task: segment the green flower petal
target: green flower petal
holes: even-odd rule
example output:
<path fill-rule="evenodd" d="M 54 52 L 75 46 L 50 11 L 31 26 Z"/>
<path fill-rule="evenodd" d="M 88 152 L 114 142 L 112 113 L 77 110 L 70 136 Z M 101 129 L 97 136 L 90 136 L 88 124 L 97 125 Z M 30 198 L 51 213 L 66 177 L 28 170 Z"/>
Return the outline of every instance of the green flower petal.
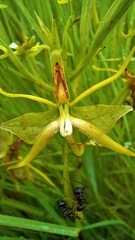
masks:
<path fill-rule="evenodd" d="M 28 113 L 23 115 L 19 117 L 6 122 L 3 122 L 0 126 L 0 128 L 16 135 L 21 139 L 25 141 L 25 142 L 29 144 L 33 144 L 37 136 L 42 132 L 46 125 L 58 118 L 58 113 L 57 109 L 54 109 L 49 111 L 41 113 Z"/>
<path fill-rule="evenodd" d="M 88 122 L 92 123 L 92 124 L 100 129 L 104 132 L 106 133 L 110 131 L 115 124 L 118 119 L 127 113 L 133 110 L 134 109 L 130 106 L 126 106 L 122 105 L 121 106 L 117 105 L 112 106 L 99 104 L 99 105 L 90 106 L 82 107 L 75 107 L 71 108 L 70 113 L 73 116 L 77 118 L 80 118 L 87 121 Z"/>
<path fill-rule="evenodd" d="M 106 147 L 110 149 L 119 153 L 126 154 L 124 155 L 134 156 L 135 158 L 135 153 L 134 153 L 131 151 L 122 146 L 113 140 L 108 136 L 101 130 L 92 124 L 83 120 L 78 118 L 70 117 L 72 125 L 76 128 L 81 132 L 86 135 L 89 139 L 94 139 L 98 141 L 101 145 Z"/>
<path fill-rule="evenodd" d="M 26 156 L 26 157 L 17 163 L 9 167 L 8 170 L 10 169 L 19 168 L 26 165 L 32 161 L 40 152 L 55 134 L 59 129 L 60 121 L 58 118 L 56 121 L 52 122 L 46 126 L 42 132 L 38 135 L 34 143 L 34 144 L 27 155 Z"/>

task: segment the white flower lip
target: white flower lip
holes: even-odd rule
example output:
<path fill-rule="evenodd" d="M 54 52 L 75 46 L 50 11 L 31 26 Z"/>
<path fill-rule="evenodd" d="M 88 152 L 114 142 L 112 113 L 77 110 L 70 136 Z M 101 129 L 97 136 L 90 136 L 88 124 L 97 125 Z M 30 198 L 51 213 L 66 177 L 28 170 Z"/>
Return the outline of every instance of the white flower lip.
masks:
<path fill-rule="evenodd" d="M 12 42 L 9 46 L 10 48 L 15 50 L 18 49 L 18 45 L 14 42 Z"/>
<path fill-rule="evenodd" d="M 71 122 L 69 118 L 65 119 L 62 119 L 60 123 L 60 134 L 64 137 L 65 137 L 72 134 L 73 130 L 73 128 Z"/>

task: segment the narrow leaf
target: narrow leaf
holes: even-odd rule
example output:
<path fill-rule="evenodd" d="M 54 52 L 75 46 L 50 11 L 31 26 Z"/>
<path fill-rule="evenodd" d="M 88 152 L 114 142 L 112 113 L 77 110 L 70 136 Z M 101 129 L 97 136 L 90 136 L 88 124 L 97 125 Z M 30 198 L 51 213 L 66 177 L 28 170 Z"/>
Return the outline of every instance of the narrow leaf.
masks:
<path fill-rule="evenodd" d="M 60 49 L 60 43 L 58 34 L 57 30 L 56 23 L 55 19 L 53 19 L 52 24 L 52 44 L 53 42 L 52 46 L 52 50 L 55 49 Z"/>
<path fill-rule="evenodd" d="M 67 44 L 68 34 L 68 30 L 72 22 L 72 16 L 70 16 L 65 26 L 62 37 L 62 46 L 61 53 L 62 59 L 64 63 L 64 66 L 66 66 L 67 58 L 67 54 L 68 48 Z"/>
<path fill-rule="evenodd" d="M 34 231 L 37 231 L 41 233 L 41 232 L 45 232 L 55 234 L 61 235 L 74 237 L 78 237 L 79 233 L 81 229 L 80 228 L 76 228 L 72 227 L 62 226 L 45 222 L 37 221 L 29 219 L 14 217 L 15 216 L 2 215 L 1 213 L 0 218 L 0 226 L 10 227 L 14 228 L 13 227 L 19 230 L 22 229 L 26 229 Z M 4 236 L 3 240 L 5 238 Z"/>
<path fill-rule="evenodd" d="M 86 50 L 88 47 L 89 34 L 91 25 L 91 14 L 90 14 L 92 6 L 91 7 L 91 2 L 93 2 L 89 0 L 85 0 L 84 2 L 83 0 L 82 10 L 80 26 L 80 52 L 79 56 L 80 60 L 81 63 L 82 59 L 84 56 L 86 52 Z"/>
<path fill-rule="evenodd" d="M 127 228 L 130 228 L 130 226 L 124 222 L 123 221 L 113 220 L 106 220 L 104 221 L 99 222 L 91 224 L 90 224 L 82 228 L 84 229 L 81 230 L 85 230 L 101 227 L 105 227 L 113 225 L 117 225 L 115 226 L 120 225 L 121 225 Z"/>
<path fill-rule="evenodd" d="M 51 48 L 52 42 L 52 34 L 48 28 L 47 28 L 39 17 L 35 11 L 35 13 L 36 17 L 42 30 L 43 31 L 46 44 L 50 46 Z"/>
<path fill-rule="evenodd" d="M 132 4 L 135 1 L 131 0 L 115 0 L 100 23 L 100 24 L 96 33 L 90 46 L 88 54 L 86 56 L 78 66 L 73 72 L 71 78 L 74 79 L 86 66 L 97 51 L 101 45 L 103 41 L 108 35 L 115 26 L 120 20 Z"/>

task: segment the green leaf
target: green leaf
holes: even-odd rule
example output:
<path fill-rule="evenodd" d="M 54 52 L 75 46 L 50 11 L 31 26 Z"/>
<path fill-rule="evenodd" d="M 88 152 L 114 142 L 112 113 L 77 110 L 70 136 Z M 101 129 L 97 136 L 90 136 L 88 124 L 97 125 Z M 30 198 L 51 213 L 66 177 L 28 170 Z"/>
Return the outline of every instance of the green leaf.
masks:
<path fill-rule="evenodd" d="M 96 52 L 98 48 L 111 31 L 116 25 L 127 11 L 129 8 L 133 3 L 133 1 L 131 0 L 114 0 L 110 8 L 108 10 L 106 14 L 100 23 L 100 24 L 95 35 L 89 50 L 89 52 L 85 59 L 85 61 L 88 60 L 89 57 L 91 57 L 92 53 Z"/>
<path fill-rule="evenodd" d="M 53 45 L 52 46 L 52 50 L 56 49 L 60 49 L 60 44 L 59 37 L 57 31 L 56 23 L 55 19 L 53 19 L 52 24 L 52 39 Z"/>
<path fill-rule="evenodd" d="M 11 227 L 13 228 L 14 227 L 17 229 L 27 229 L 32 231 L 45 232 L 55 234 L 61 235 L 74 237 L 78 237 L 79 233 L 81 229 L 79 228 L 63 226 L 58 225 L 45 222 L 37 221 L 29 219 L 15 217 L 13 216 L 4 215 L 0 214 L 0 226 Z M 4 236 L 3 239 L 5 238 Z"/>
<path fill-rule="evenodd" d="M 45 41 L 47 45 L 49 45 L 50 48 L 52 45 L 52 34 L 48 28 L 47 28 L 39 17 L 35 11 L 35 13 L 36 17 L 43 32 Z"/>
<path fill-rule="evenodd" d="M 122 106 L 116 105 L 112 106 L 99 104 L 99 105 L 90 106 L 84 107 L 75 107 L 71 108 L 70 113 L 73 116 L 77 118 L 83 119 L 88 122 L 92 123 L 92 124 L 100 129 L 104 132 L 106 133 L 110 131 L 118 119 L 127 113 L 133 110 L 134 109 L 130 106 L 126 106 L 120 105 Z"/>
<path fill-rule="evenodd" d="M 91 224 L 90 224 L 86 226 L 84 226 L 82 230 L 86 230 L 100 227 L 104 227 L 105 226 L 106 227 L 112 225 L 121 225 L 127 228 L 130 228 L 129 225 L 122 221 L 116 220 L 112 220 L 114 219 L 110 220 L 107 220 Z"/>
<path fill-rule="evenodd" d="M 42 132 L 42 131 L 46 125 L 53 121 L 58 117 L 58 113 L 57 110 L 53 109 L 46 112 L 40 113 L 28 113 L 21 116 L 8 121 L 4 122 L 0 125 L 0 128 L 16 135 L 27 143 L 29 144 L 33 144 L 35 140 L 35 139 L 40 132 Z"/>
<path fill-rule="evenodd" d="M 68 40 L 67 42 L 68 36 L 68 30 L 72 23 L 72 16 L 70 16 L 69 19 L 68 19 L 63 31 L 62 38 L 62 46 L 61 53 L 62 59 L 64 63 L 64 66 L 66 66 L 67 58 L 68 44 L 67 46 Z"/>
<path fill-rule="evenodd" d="M 81 62 L 84 57 L 86 53 L 86 50 L 89 46 L 89 37 L 91 25 L 91 14 L 90 14 L 92 6 L 91 5 L 92 1 L 90 0 L 85 0 L 84 2 L 83 0 L 82 9 L 80 24 L 80 47 L 79 62 Z"/>

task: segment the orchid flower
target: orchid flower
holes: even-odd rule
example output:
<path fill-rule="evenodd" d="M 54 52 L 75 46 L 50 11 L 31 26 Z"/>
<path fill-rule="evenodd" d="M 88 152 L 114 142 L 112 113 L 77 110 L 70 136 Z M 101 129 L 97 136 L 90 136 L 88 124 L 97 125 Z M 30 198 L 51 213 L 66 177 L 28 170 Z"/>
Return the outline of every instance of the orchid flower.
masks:
<path fill-rule="evenodd" d="M 28 113 L 9 121 L 1 123 L 0 128 L 16 135 L 25 142 L 33 145 L 26 157 L 15 164 L 11 165 L 8 169 L 17 168 L 24 166 L 30 163 L 42 150 L 54 135 L 58 132 L 66 139 L 72 150 L 77 156 L 81 156 L 83 154 L 83 150 L 75 142 L 73 134 L 74 129 L 76 129 L 87 136 L 90 140 L 94 139 L 101 145 L 111 149 L 119 153 L 124 154 L 131 156 L 135 156 L 135 153 L 129 150 L 117 143 L 108 136 L 106 134 L 113 126 L 118 119 L 125 114 L 132 111 L 132 107 L 128 106 L 112 106 L 100 105 L 81 107 L 74 107 L 75 104 L 80 101 L 85 97 L 92 93 L 98 89 L 116 80 L 120 76 L 121 76 L 128 64 L 132 55 L 135 50 L 135 46 L 131 51 L 121 67 L 118 72 L 111 77 L 99 83 L 88 89 L 79 96 L 70 102 L 70 96 L 67 84 L 64 70 L 63 63 L 60 52 L 56 49 L 52 54 L 52 62 L 54 85 L 54 95 L 56 100 L 56 104 L 47 100 L 42 98 L 29 95 L 21 94 L 14 94 L 8 93 L 0 89 L 0 93 L 6 96 L 14 98 L 21 97 L 28 98 L 35 101 L 42 102 L 51 106 L 53 109 L 46 112 L 40 113 Z"/>

